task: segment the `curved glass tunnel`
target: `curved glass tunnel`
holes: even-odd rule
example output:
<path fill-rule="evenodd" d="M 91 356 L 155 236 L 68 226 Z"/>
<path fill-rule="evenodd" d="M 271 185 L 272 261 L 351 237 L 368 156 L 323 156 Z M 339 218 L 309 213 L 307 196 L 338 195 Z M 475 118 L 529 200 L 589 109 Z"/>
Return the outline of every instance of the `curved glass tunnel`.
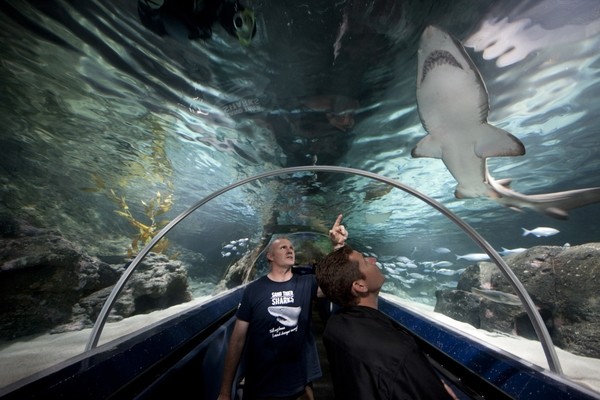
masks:
<path fill-rule="evenodd" d="M 338 212 L 344 213 L 356 249 L 377 256 L 387 279 L 382 302 L 391 313 L 396 303 L 449 329 L 443 339 L 430 338 L 436 346 L 458 358 L 456 338 L 470 336 L 509 360 L 537 368 L 539 373 L 589 387 L 600 394 L 597 365 L 600 354 L 599 288 L 600 264 L 600 134 L 600 12 L 596 0 L 504 0 L 303 1 L 237 0 L 246 10 L 237 32 L 227 20 L 205 19 L 207 10 L 177 9 L 197 2 L 129 0 L 73 1 L 7 0 L 0 2 L 1 46 L 0 151 L 0 388 L 62 360 L 99 352 L 182 317 L 189 309 L 206 311 L 202 306 L 231 300 L 247 275 L 252 249 L 258 253 L 270 235 L 284 233 L 303 241 L 327 231 Z M 521 282 L 533 303 L 523 307 L 523 294 L 462 229 L 413 196 L 365 176 L 311 170 L 251 181 L 208 202 L 174 227 L 135 268 L 106 317 L 106 324 L 95 345 L 89 335 L 112 290 L 135 257 L 167 225 L 201 199 L 233 183 L 283 168 L 327 165 L 353 168 L 398 181 L 437 201 L 484 237 Z M 524 147 L 505 153 L 492 146 L 471 146 L 481 131 L 455 128 L 465 121 L 484 123 L 509 133 Z M 448 51 L 475 79 L 463 80 L 456 69 L 422 67 L 418 57 L 430 49 Z M 418 146 L 429 131 L 455 139 L 454 156 L 440 158 Z M 471 168 L 454 170 L 456 159 L 466 161 Z M 435 84 L 422 88 L 424 69 Z M 445 32 L 455 40 L 436 42 Z M 412 318 L 397 317 L 412 326 Z"/>
<path fill-rule="evenodd" d="M 588 364 L 591 377 L 595 363 L 554 346 L 543 307 L 536 305 L 509 265 L 517 255 L 502 256 L 470 226 L 438 202 L 398 182 L 373 173 L 341 167 L 307 166 L 271 171 L 234 183 L 211 194 L 172 219 L 133 259 L 123 266 L 122 275 L 106 299 L 93 327 L 74 332 L 56 333 L 6 347 L 6 359 L 19 366 L 13 372 L 13 379 L 24 378 L 69 358 L 94 349 L 99 345 L 110 348 L 111 342 L 129 336 L 134 336 L 207 302 L 218 301 L 218 297 L 267 272 L 263 250 L 274 236 L 287 235 L 296 246 L 298 265 L 311 265 L 321 256 L 331 250 L 326 233 L 339 210 L 347 210 L 344 222 L 350 232 L 349 244 L 365 254 L 376 257 L 386 279 L 382 295 L 387 304 L 394 304 L 498 352 L 526 364 L 531 363 L 559 376 L 587 386 L 590 382 L 581 381 L 581 367 Z M 323 204 L 319 198 L 300 193 L 289 193 L 284 189 L 296 180 L 307 181 L 325 191 L 340 192 L 350 179 L 358 191 L 347 190 L 339 196 L 337 204 Z M 354 228 L 364 224 L 377 225 L 384 233 L 388 224 L 405 224 L 412 227 L 407 235 L 400 237 L 381 236 L 379 243 L 370 243 L 353 235 Z M 413 209 L 414 215 L 439 214 L 435 226 L 421 226 L 421 233 L 413 231 L 416 222 L 390 218 L 398 210 Z M 383 216 L 371 201 L 363 201 L 368 191 L 393 198 L 396 208 Z M 217 248 L 198 250 L 206 241 L 203 235 L 224 235 Z M 298 215 L 311 216 L 317 208 L 331 216 L 331 221 L 298 220 Z M 236 230 L 235 220 L 251 218 L 256 230 Z M 264 208 L 279 210 L 271 221 L 259 221 Z M 457 248 L 470 249 L 471 253 L 458 255 L 449 251 L 446 243 L 454 243 Z M 242 215 L 231 206 L 240 203 L 247 206 Z M 386 242 L 385 251 L 377 253 L 372 249 Z M 232 221 L 231 225 L 219 226 L 217 219 Z M 304 207 L 300 213 L 298 203 Z"/>

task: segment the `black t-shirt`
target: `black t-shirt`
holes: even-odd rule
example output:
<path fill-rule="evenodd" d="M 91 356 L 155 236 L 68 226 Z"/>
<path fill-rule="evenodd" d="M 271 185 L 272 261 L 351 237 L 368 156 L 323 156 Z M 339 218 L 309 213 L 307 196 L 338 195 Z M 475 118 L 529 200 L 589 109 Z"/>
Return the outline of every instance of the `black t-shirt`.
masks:
<path fill-rule="evenodd" d="M 450 398 L 440 379 L 411 336 L 404 331 L 397 323 L 378 310 L 368 307 L 354 306 L 340 309 L 329 318 L 324 333 L 324 341 L 331 369 L 335 398 L 341 400 L 364 400 L 433 399 L 437 400 Z"/>
<path fill-rule="evenodd" d="M 264 276 L 246 286 L 236 317 L 249 323 L 245 352 L 246 372 L 245 393 L 254 396 L 288 396 L 301 392 L 307 383 L 321 376 L 321 371 L 318 363 L 317 350 L 310 326 L 312 302 L 318 290 L 315 275 L 295 275 L 287 282 L 275 282 Z"/>

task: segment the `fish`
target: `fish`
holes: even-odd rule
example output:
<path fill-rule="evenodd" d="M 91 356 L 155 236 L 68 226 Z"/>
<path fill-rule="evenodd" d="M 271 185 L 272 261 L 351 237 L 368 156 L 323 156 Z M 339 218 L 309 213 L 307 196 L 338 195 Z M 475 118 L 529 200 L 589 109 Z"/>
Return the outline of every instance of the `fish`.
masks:
<path fill-rule="evenodd" d="M 456 255 L 456 259 L 464 259 L 470 261 L 485 261 L 490 259 L 489 255 L 485 253 L 468 253 L 470 254 L 460 255 Z"/>
<path fill-rule="evenodd" d="M 439 248 L 435 248 L 434 251 L 435 252 L 439 254 L 444 254 L 451 253 L 451 250 L 447 248 L 443 247 L 437 247 Z"/>
<path fill-rule="evenodd" d="M 453 265 L 453 263 L 449 261 L 440 261 L 432 264 L 432 267 L 448 267 Z"/>
<path fill-rule="evenodd" d="M 508 293 L 489 289 L 479 289 L 472 286 L 471 291 L 474 293 L 489 300 L 497 303 L 501 303 L 511 305 L 521 306 L 522 303 L 519 297 L 513 294 Z"/>
<path fill-rule="evenodd" d="M 600 186 L 559 192 L 527 195 L 520 193 L 510 188 L 511 179 L 496 180 L 490 175 L 487 165 L 487 157 L 523 156 L 526 152 L 524 144 L 512 134 L 488 123 L 489 98 L 486 86 L 479 71 L 468 55 L 461 42 L 448 33 L 430 24 L 421 36 L 418 54 L 417 87 L 417 103 L 419 116 L 427 135 L 418 142 L 411 152 L 412 157 L 427 157 L 441 159 L 457 183 L 454 194 L 456 198 L 487 198 L 516 211 L 529 209 L 557 219 L 568 219 L 568 210 L 600 202 Z"/>
<path fill-rule="evenodd" d="M 526 235 L 532 234 L 537 237 L 546 237 L 554 235 L 559 233 L 560 231 L 554 228 L 548 227 L 538 227 L 531 230 L 525 229 L 527 228 L 522 228 L 523 232 L 522 236 L 528 236 Z"/>
<path fill-rule="evenodd" d="M 407 279 L 402 277 L 399 277 L 399 279 L 402 283 L 407 284 L 412 284 L 416 282 L 416 278 Z"/>
<path fill-rule="evenodd" d="M 448 276 L 451 276 L 455 274 L 457 272 L 455 271 L 450 269 L 442 268 L 435 271 L 436 275 L 437 274 Z"/>
<path fill-rule="evenodd" d="M 442 283 L 435 288 L 441 290 L 448 289 L 456 289 L 458 285 L 458 281 L 454 280 L 454 281 Z"/>
<path fill-rule="evenodd" d="M 308 97 L 301 100 L 301 104 L 311 111 L 322 113 L 325 113 L 326 117 L 330 124 L 332 126 L 343 132 L 345 132 L 353 128 L 355 123 L 354 116 L 355 110 L 359 109 L 359 103 L 356 99 L 338 95 L 317 95 L 319 96 Z"/>
<path fill-rule="evenodd" d="M 417 273 L 409 273 L 408 276 L 414 279 L 420 280 L 424 280 L 428 278 L 427 277 L 421 274 Z"/>
<path fill-rule="evenodd" d="M 496 180 L 487 172 L 487 181 L 490 185 L 494 193 L 493 200 L 507 207 L 517 211 L 522 211 L 525 207 L 554 218 L 564 220 L 568 219 L 568 210 L 600 202 L 600 187 L 585 188 L 551 193 L 539 194 L 522 194 L 509 188 L 510 179 Z"/>
<path fill-rule="evenodd" d="M 418 112 L 423 126 L 428 133 L 410 152 L 413 157 L 428 157 L 441 159 L 457 182 L 455 190 L 455 197 L 462 198 L 488 197 L 493 196 L 493 190 L 486 180 L 486 157 L 517 156 L 525 154 L 525 147 L 519 139 L 507 132 L 488 123 L 489 104 L 486 86 L 478 70 L 459 41 L 439 28 L 430 25 L 423 31 L 418 52 L 417 95 Z"/>
<path fill-rule="evenodd" d="M 519 254 L 527 250 L 526 248 L 520 248 L 508 249 L 504 247 L 502 247 L 502 251 L 498 252 L 500 255 L 505 256 L 511 254 Z"/>

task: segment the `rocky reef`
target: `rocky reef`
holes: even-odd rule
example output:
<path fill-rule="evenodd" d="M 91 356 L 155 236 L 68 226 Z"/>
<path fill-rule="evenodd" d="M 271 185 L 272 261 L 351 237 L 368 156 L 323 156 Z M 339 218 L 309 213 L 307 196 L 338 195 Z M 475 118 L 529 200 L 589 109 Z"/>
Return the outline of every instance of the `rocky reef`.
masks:
<path fill-rule="evenodd" d="M 576 355 L 600 358 L 600 293 L 598 289 L 600 284 L 600 243 L 590 243 L 566 248 L 555 246 L 541 246 L 533 247 L 522 253 L 505 257 L 506 262 L 524 286 L 537 308 L 555 345 Z M 440 290 L 436 292 L 437 302 L 434 310 L 457 320 L 468 323 L 477 328 L 514 334 L 532 339 L 537 337 L 524 308 L 519 304 L 511 285 L 495 264 L 484 262 L 467 268 L 460 278 L 456 290 Z"/>
<path fill-rule="evenodd" d="M 90 256 L 80 247 L 54 230 L 36 228 L 24 222 L 8 218 L 0 218 L 0 340 L 6 341 L 37 334 L 73 331 L 92 326 L 111 291 L 128 264 L 126 257 L 100 258 Z M 506 256 L 505 261 L 524 285 L 544 320 L 554 344 L 576 355 L 600 358 L 600 243 L 591 243 L 571 247 L 541 246 L 533 247 L 520 254 Z M 508 281 L 494 263 L 482 262 L 468 267 L 460 277 L 456 289 L 437 290 L 435 311 L 483 330 L 509 333 L 535 340 L 536 335 L 528 316 Z M 129 279 L 111 311 L 109 322 L 166 308 L 193 299 L 187 282 L 191 264 L 203 264 L 192 260 L 190 255 L 174 260 L 162 254 L 149 253 Z M 252 279 L 264 242 L 235 262 L 216 286 L 217 291 L 237 286 Z M 304 242 L 314 245 L 317 237 L 296 238 L 298 258 L 309 264 L 325 250 L 304 247 Z"/>
<path fill-rule="evenodd" d="M 57 231 L 36 228 L 18 220 L 3 218 L 0 222 L 0 340 L 10 340 L 25 336 L 49 332 L 56 333 L 81 329 L 92 326 L 110 292 L 126 267 L 128 260 L 123 258 L 110 263 L 85 254 L 79 246 L 67 240 Z M 191 300 L 192 296 L 188 289 L 187 269 L 182 262 L 170 259 L 162 254 L 150 253 L 137 268 L 118 297 L 109 317 L 112 321 L 160 309 Z"/>

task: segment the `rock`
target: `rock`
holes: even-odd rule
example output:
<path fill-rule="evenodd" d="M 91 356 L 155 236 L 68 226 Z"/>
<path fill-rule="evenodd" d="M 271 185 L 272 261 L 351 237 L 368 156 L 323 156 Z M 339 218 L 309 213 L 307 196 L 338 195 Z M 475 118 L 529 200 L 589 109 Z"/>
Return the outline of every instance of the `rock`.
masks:
<path fill-rule="evenodd" d="M 574 354 L 598 358 L 600 354 L 600 294 L 597 289 L 600 277 L 600 243 L 591 243 L 567 248 L 555 246 L 542 246 L 534 247 L 520 254 L 510 255 L 504 258 L 507 264 L 525 287 L 536 306 L 549 332 L 554 344 Z M 537 338 L 530 320 L 523 307 L 501 302 L 472 293 L 472 287 L 512 294 L 516 294 L 511 285 L 494 263 L 483 262 L 467 268 L 460 278 L 456 290 L 445 290 L 436 292 L 437 302 L 434 310 L 482 329 L 511 333 L 532 339 Z"/>
<path fill-rule="evenodd" d="M 171 260 L 163 254 L 149 253 L 142 261 L 128 281 L 115 306 L 121 316 L 128 317 L 137 314 L 146 313 L 189 301 L 193 298 L 187 288 L 187 270 L 180 261 Z"/>
<path fill-rule="evenodd" d="M 438 290 L 436 293 L 436 304 L 434 310 L 435 312 L 439 312 L 459 321 L 468 323 L 478 328 L 480 327 L 479 308 L 480 299 L 472 293 L 460 290 Z"/>
<path fill-rule="evenodd" d="M 125 265 L 112 265 L 84 254 L 81 248 L 65 239 L 59 232 L 35 228 L 15 220 L 9 221 L 1 220 L 0 243 L 0 339 L 9 340 L 24 336 L 49 332 L 61 332 L 81 329 L 92 326 L 110 292 L 124 270 Z M 192 296 L 187 289 L 187 269 L 178 261 L 169 260 L 166 256 L 150 254 L 137 269 L 118 298 L 110 318 L 119 319 L 141 313 L 145 313 L 190 300 Z"/>

